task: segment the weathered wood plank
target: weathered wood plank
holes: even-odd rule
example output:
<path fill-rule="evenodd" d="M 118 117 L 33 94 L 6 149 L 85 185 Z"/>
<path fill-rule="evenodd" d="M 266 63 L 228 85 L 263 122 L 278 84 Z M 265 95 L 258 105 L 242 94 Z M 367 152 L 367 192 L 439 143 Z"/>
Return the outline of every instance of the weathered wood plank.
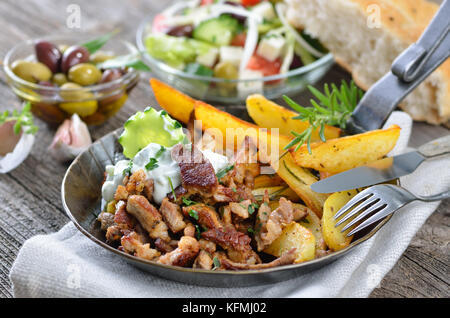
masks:
<path fill-rule="evenodd" d="M 7 175 L 0 175 L 0 297 L 12 297 L 8 275 L 9 270 L 21 246 L 25 240 L 34 235 L 54 232 L 61 228 L 68 220 L 61 207 L 60 184 L 67 166 L 54 162 L 48 155 L 46 149 L 51 141 L 54 131 L 48 129 L 44 123 L 38 122 L 40 129 L 37 136 L 37 142 L 30 156 L 18 169 Z M 38 37 L 74 32 L 100 34 L 118 27 L 121 31 L 120 37 L 134 42 L 135 34 L 139 22 L 147 15 L 158 11 L 173 1 L 149 1 L 141 0 L 114 2 L 103 0 L 83 1 L 81 5 L 82 18 L 80 30 L 69 30 L 66 26 L 67 6 L 74 1 L 29 0 L 23 1 L 5 0 L 0 2 L 0 13 L 2 17 L 0 21 L 0 57 L 4 56 L 11 47 L 21 41 Z M 450 297 L 448 277 L 450 273 L 449 245 L 450 201 L 446 200 L 427 222 L 414 239 L 402 258 L 373 293 L 371 297 Z M 116 116 L 103 125 L 89 129 L 94 139 L 98 139 L 108 132 L 120 127 L 131 114 L 148 106 L 156 104 L 148 82 L 150 74 L 143 74 L 141 81 L 125 105 Z M 410 145 L 415 146 L 449 133 L 447 129 L 416 122 Z M 7 85 L 4 76 L 0 76 L 0 110 L 19 106 L 19 102 Z M 349 80 L 349 75 L 339 67 L 333 67 L 321 82 L 316 85 L 319 89 L 325 82 L 339 82 L 343 79 Z M 238 105 L 227 108 L 232 114 L 240 115 L 245 119 L 249 119 L 244 106 Z M 296 98 L 300 103 L 307 104 L 311 94 L 305 92 Z"/>

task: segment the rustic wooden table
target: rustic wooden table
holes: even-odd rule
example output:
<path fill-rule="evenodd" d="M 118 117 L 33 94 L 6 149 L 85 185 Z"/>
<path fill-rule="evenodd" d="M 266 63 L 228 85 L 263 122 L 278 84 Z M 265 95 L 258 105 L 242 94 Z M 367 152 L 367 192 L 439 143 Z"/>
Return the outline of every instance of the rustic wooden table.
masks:
<path fill-rule="evenodd" d="M 58 231 L 68 220 L 61 206 L 60 185 L 67 166 L 55 162 L 47 153 L 46 149 L 51 141 L 54 131 L 49 129 L 43 122 L 37 121 L 40 128 L 32 153 L 23 164 L 11 173 L 0 175 L 0 297 L 13 297 L 8 273 L 21 246 L 31 236 Z M 70 13 L 68 7 L 72 0 L 28 0 L 24 1 L 4 0 L 0 2 L 0 30 L 0 57 L 4 57 L 7 51 L 14 45 L 25 40 L 50 35 L 77 32 L 90 32 L 94 34 L 101 34 L 116 28 L 122 29 L 120 36 L 133 42 L 139 21 L 171 2 L 150 0 L 110 1 L 103 0 L 87 1 L 79 1 L 81 10 L 81 29 L 69 29 L 66 23 Z M 418 233 L 395 267 L 383 280 L 380 287 L 374 290 L 371 297 L 450 297 L 450 250 L 449 246 L 450 236 L 450 201 L 443 202 Z M 148 105 L 156 105 L 153 95 L 148 83 L 151 74 L 143 74 L 141 82 L 131 95 L 129 100 L 119 113 L 104 125 L 91 128 L 91 134 L 95 140 L 121 126 L 130 115 Z M 449 134 L 448 130 L 442 127 L 435 127 L 421 123 L 415 123 L 411 140 L 411 146 L 416 146 L 440 136 Z M 6 83 L 4 73 L 0 74 L 0 111 L 19 107 L 19 102 Z M 334 67 L 326 76 L 322 82 L 338 82 L 342 79 L 349 79 L 349 75 L 338 67 Z M 241 116 L 247 116 L 242 106 L 236 106 L 227 110 Z M 304 93 L 296 99 L 306 102 L 310 96 Z M 321 87 L 323 83 L 319 83 L 316 87 Z"/>

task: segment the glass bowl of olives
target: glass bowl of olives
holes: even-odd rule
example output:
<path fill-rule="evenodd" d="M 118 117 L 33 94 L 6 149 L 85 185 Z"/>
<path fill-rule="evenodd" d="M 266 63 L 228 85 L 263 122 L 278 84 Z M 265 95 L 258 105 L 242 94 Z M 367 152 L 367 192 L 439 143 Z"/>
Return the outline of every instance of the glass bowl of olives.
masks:
<path fill-rule="evenodd" d="M 35 40 L 31 40 L 18 44 L 7 53 L 4 62 L 4 68 L 8 84 L 20 99 L 31 102 L 33 114 L 50 124 L 57 125 L 76 112 L 88 125 L 98 125 L 115 114 L 125 103 L 130 93 L 139 81 L 139 72 L 134 68 L 124 66 L 116 67 L 114 61 L 126 57 L 138 55 L 138 51 L 131 43 L 116 39 L 110 40 L 104 36 L 100 40 L 90 41 L 82 37 L 52 37 Z"/>

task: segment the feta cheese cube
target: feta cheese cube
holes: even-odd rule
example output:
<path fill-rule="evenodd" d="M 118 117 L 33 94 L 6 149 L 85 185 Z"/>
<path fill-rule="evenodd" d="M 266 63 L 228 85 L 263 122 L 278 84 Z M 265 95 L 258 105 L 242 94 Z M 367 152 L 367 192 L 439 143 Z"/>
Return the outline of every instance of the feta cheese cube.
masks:
<path fill-rule="evenodd" d="M 251 11 L 256 14 L 262 17 L 263 19 L 268 20 L 272 20 L 276 18 L 276 15 L 274 9 L 272 5 L 268 0 L 267 2 L 263 2 L 253 7 Z"/>
<path fill-rule="evenodd" d="M 205 66 L 208 67 L 212 68 L 215 64 L 218 58 L 219 54 L 219 49 L 215 48 L 211 48 L 208 52 L 202 55 L 197 56 L 196 61 L 196 62 Z"/>
<path fill-rule="evenodd" d="M 257 54 L 272 62 L 282 55 L 284 47 L 286 43 L 286 40 L 281 36 L 272 36 L 268 36 L 263 38 L 260 42 L 257 50 Z"/>
<path fill-rule="evenodd" d="M 263 82 L 260 80 L 253 80 L 255 81 L 243 82 L 239 82 L 237 87 L 238 93 L 241 98 L 246 98 L 248 95 L 253 94 L 262 94 L 263 92 Z M 263 77 L 264 76 L 262 72 L 253 70 L 246 69 L 242 71 L 240 75 L 240 79 L 259 79 Z"/>
<path fill-rule="evenodd" d="M 220 61 L 223 62 L 228 62 L 238 67 L 239 67 L 241 62 L 244 49 L 242 47 L 228 46 L 223 46 L 221 47 L 220 48 Z"/>

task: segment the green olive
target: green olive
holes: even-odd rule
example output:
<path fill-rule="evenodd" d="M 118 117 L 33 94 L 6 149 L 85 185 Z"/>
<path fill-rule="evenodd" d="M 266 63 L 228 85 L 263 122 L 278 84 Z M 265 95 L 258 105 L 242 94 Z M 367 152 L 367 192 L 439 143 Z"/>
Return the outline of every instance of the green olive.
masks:
<path fill-rule="evenodd" d="M 67 76 L 63 73 L 55 73 L 52 78 L 52 82 L 59 86 L 61 86 L 68 82 Z"/>
<path fill-rule="evenodd" d="M 238 69 L 236 66 L 229 62 L 222 62 L 218 64 L 217 64 L 214 69 L 214 76 L 217 77 L 226 79 L 231 80 L 238 79 L 239 73 Z"/>
<path fill-rule="evenodd" d="M 231 63 L 229 62 L 222 62 L 218 64 L 217 64 L 214 69 L 214 76 L 216 77 L 225 79 L 230 80 L 238 79 L 239 75 L 239 71 L 237 67 Z M 230 90 L 231 90 L 235 89 L 236 85 L 235 83 L 218 83 L 218 87 L 221 95 L 226 96 L 230 95 Z"/>
<path fill-rule="evenodd" d="M 98 51 L 96 52 L 90 56 L 90 61 L 95 64 L 104 62 L 113 58 L 115 56 L 102 51 Z"/>
<path fill-rule="evenodd" d="M 91 92 L 87 91 L 79 85 L 75 83 L 68 82 L 61 86 L 61 91 L 60 96 L 69 102 L 60 103 L 60 108 L 69 114 L 73 114 L 76 113 L 82 117 L 89 116 L 93 114 L 97 111 L 98 107 L 98 102 L 94 99 L 95 97 Z"/>
<path fill-rule="evenodd" d="M 72 82 L 67 82 L 60 87 L 61 89 L 60 95 L 64 100 L 71 101 L 81 101 L 87 99 L 93 98 L 93 94 L 88 91 L 88 90 L 77 84 Z"/>
<path fill-rule="evenodd" d="M 102 74 L 100 70 L 92 64 L 86 63 L 82 63 L 74 66 L 69 69 L 68 76 L 69 80 L 75 83 L 79 84 L 83 86 L 87 86 L 95 84 L 101 80 Z"/>
<path fill-rule="evenodd" d="M 26 81 L 34 83 L 40 82 L 49 81 L 52 76 L 51 70 L 45 65 L 39 62 L 33 62 L 21 60 L 18 60 L 13 63 L 11 68 L 15 75 Z"/>

